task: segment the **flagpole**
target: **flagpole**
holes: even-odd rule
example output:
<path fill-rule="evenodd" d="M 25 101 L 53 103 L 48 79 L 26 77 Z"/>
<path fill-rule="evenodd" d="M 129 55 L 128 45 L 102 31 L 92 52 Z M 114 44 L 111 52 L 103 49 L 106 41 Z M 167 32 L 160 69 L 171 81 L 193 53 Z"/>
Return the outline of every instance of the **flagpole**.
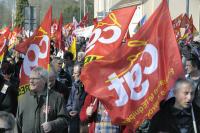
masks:
<path fill-rule="evenodd" d="M 49 62 L 50 60 L 50 55 L 49 58 L 48 64 L 49 63 L 49 64 L 47 66 L 47 73 L 48 71 L 47 78 L 47 84 L 46 97 L 46 106 L 45 113 L 46 111 L 45 118 L 45 122 L 49 121 L 48 120 L 48 110 L 49 96 L 49 88 L 50 90 L 49 80 L 50 66 L 50 62 Z M 50 43 L 50 42 L 49 41 L 49 43 Z"/>
<path fill-rule="evenodd" d="M 192 104 L 191 105 L 192 118 L 193 123 L 194 133 L 197 133 L 197 129 L 196 122 L 194 114 L 194 112 Z"/>
<path fill-rule="evenodd" d="M 49 52 L 48 62 L 47 67 L 47 73 L 48 71 L 47 76 L 47 84 L 46 97 L 46 106 L 45 113 L 46 111 L 45 118 L 45 122 L 49 121 L 48 120 L 48 110 L 49 96 L 49 91 L 50 87 L 49 80 L 50 66 L 50 35 L 48 35 L 49 41 L 49 46 L 48 46 L 49 48 L 48 52 Z"/>
<path fill-rule="evenodd" d="M 49 121 L 48 120 L 48 108 L 49 94 L 49 73 L 48 76 L 47 85 L 46 98 L 46 106 L 45 113 L 46 111 L 45 116 L 45 122 Z"/>

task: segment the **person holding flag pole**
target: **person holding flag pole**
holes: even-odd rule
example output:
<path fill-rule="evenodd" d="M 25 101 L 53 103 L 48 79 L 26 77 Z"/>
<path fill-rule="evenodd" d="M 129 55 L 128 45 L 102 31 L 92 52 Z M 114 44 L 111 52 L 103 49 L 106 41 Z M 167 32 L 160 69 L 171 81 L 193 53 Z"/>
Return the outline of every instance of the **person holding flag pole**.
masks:
<path fill-rule="evenodd" d="M 47 88 L 48 74 L 48 73 L 44 68 L 40 67 L 36 67 L 31 71 L 30 78 L 30 91 L 27 91 L 21 98 L 20 96 L 19 103 L 17 113 L 17 124 L 18 132 L 21 133 L 33 132 L 36 133 L 50 132 L 57 133 L 64 133 L 67 129 L 68 119 L 67 121 L 67 116 L 64 110 L 64 98 L 58 93 L 52 90 Z"/>
<path fill-rule="evenodd" d="M 49 82 L 49 76 L 48 71 L 50 56 L 50 31 L 52 16 L 52 5 L 47 12 L 45 16 L 43 21 L 38 29 L 34 33 L 31 37 L 21 44 L 16 46 L 16 50 L 22 53 L 26 53 L 21 69 L 20 77 L 19 97 L 17 113 L 16 117 L 17 123 L 17 128 L 19 133 L 27 133 L 31 132 L 38 133 L 45 133 L 49 132 L 54 133 L 62 133 L 66 132 L 68 122 L 66 114 L 64 108 L 64 98 L 58 93 L 48 88 Z"/>

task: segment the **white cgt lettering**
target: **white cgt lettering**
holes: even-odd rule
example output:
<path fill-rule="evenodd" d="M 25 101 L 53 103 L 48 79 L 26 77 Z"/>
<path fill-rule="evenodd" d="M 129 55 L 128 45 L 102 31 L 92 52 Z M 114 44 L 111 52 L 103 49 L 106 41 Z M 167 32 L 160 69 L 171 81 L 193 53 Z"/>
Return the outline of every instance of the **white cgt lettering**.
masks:
<path fill-rule="evenodd" d="M 117 107 L 124 106 L 128 101 L 128 95 L 125 89 L 123 84 L 124 80 L 121 80 L 124 78 L 131 92 L 130 97 L 131 100 L 135 100 L 136 101 L 141 99 L 145 96 L 148 91 L 149 87 L 149 81 L 147 78 L 143 83 L 142 80 L 142 69 L 140 64 L 138 63 L 132 67 L 131 71 L 130 71 L 126 73 L 119 79 L 116 74 L 116 73 L 111 74 L 108 78 L 110 81 L 111 79 L 111 85 L 108 86 L 108 90 L 112 90 L 115 89 L 119 99 L 118 98 L 115 102 Z M 154 45 L 150 44 L 147 44 L 140 59 L 140 61 L 142 61 L 143 55 L 144 53 L 148 53 L 151 56 L 152 62 L 150 66 L 145 66 L 143 73 L 148 75 L 149 74 L 153 73 L 157 68 L 158 66 L 158 53 L 157 49 Z M 138 93 L 135 89 L 135 88 L 140 87 L 141 85 L 141 89 Z M 136 78 L 133 78 L 134 77 Z M 122 101 L 124 102 L 121 102 Z"/>
<path fill-rule="evenodd" d="M 39 58 L 43 59 L 47 57 L 48 51 L 48 47 L 49 37 L 47 35 L 43 35 L 43 37 L 39 44 L 39 46 L 37 45 L 38 44 L 31 44 L 28 49 L 25 57 L 23 63 L 23 67 L 25 75 L 29 76 L 33 67 L 38 66 L 38 60 Z M 46 47 L 44 48 L 46 48 L 43 54 L 42 52 L 41 52 L 39 47 L 40 46 L 42 46 L 43 43 L 45 43 Z M 28 54 L 31 52 L 33 52 L 35 57 L 33 61 L 30 60 Z M 21 77 L 21 73 L 20 71 L 20 75 Z"/>
<path fill-rule="evenodd" d="M 94 37 L 87 46 L 86 49 L 86 54 L 94 48 L 96 41 L 98 41 L 102 43 L 103 44 L 110 44 L 118 40 L 121 35 L 121 29 L 117 26 L 109 26 L 101 30 L 100 28 L 95 29 L 92 34 L 91 36 L 95 35 L 94 36 Z M 109 38 L 107 38 L 107 39 L 102 36 L 101 38 L 102 30 L 105 32 L 109 31 L 109 30 L 113 31 L 113 35 Z"/>

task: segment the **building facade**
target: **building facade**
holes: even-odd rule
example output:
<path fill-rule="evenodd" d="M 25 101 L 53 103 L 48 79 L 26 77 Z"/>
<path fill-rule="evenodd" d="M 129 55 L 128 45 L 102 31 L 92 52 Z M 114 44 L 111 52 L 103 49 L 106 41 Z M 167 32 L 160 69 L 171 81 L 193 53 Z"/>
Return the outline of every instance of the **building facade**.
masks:
<path fill-rule="evenodd" d="M 96 19 L 96 16 L 99 20 L 103 18 L 109 11 L 120 8 L 132 5 L 138 5 L 137 9 L 133 18 L 131 22 L 132 27 L 128 27 L 131 32 L 135 26 L 144 15 L 146 15 L 147 19 L 155 10 L 161 2 L 163 0 L 94 0 L 94 16 Z M 182 14 L 186 13 L 193 16 L 193 22 L 198 31 L 200 31 L 200 0 L 168 0 L 168 4 L 169 6 L 170 12 L 172 19 L 176 18 L 178 16 L 182 13 Z"/>

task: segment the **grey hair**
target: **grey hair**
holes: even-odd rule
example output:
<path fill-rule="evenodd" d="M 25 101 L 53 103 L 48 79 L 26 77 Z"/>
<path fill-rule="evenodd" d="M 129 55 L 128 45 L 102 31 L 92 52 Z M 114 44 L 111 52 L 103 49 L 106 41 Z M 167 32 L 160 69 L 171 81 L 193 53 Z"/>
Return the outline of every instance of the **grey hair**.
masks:
<path fill-rule="evenodd" d="M 193 90 L 195 89 L 194 84 L 191 80 L 183 79 L 179 78 L 181 79 L 176 80 L 174 87 L 174 91 L 176 91 L 180 89 L 182 87 L 179 87 L 183 84 L 187 84 L 191 86 Z"/>
<path fill-rule="evenodd" d="M 0 128 L 6 128 L 12 130 L 14 129 L 15 125 L 15 119 L 13 115 L 13 114 L 3 111 L 0 111 L 0 120 L 1 122 L 1 119 L 4 124 L 1 123 L 0 126 Z"/>
<path fill-rule="evenodd" d="M 40 66 L 38 66 L 36 67 L 31 71 L 34 72 L 39 73 L 40 77 L 45 80 L 46 83 L 48 79 L 48 74 L 47 70 Z"/>

